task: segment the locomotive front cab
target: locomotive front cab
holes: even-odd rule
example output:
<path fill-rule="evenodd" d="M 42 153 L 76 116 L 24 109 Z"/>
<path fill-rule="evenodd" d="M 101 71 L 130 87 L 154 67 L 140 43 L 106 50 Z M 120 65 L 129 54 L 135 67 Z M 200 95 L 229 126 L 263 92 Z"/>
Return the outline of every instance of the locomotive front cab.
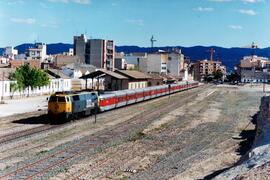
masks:
<path fill-rule="evenodd" d="M 70 96 L 62 95 L 55 94 L 50 97 L 48 104 L 48 114 L 54 117 L 57 116 L 64 117 L 62 118 L 67 118 L 71 115 L 72 111 L 72 105 Z"/>

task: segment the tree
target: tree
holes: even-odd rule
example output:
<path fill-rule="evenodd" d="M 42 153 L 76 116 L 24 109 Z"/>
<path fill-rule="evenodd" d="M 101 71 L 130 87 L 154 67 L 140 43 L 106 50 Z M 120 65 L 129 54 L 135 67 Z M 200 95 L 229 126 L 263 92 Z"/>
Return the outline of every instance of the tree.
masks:
<path fill-rule="evenodd" d="M 204 81 L 209 83 L 210 82 L 214 81 L 213 80 L 213 76 L 211 75 L 207 75 L 205 76 L 204 77 Z"/>
<path fill-rule="evenodd" d="M 221 80 L 223 76 L 223 74 L 221 70 L 219 69 L 213 72 L 214 79 L 219 80 Z"/>
<path fill-rule="evenodd" d="M 240 81 L 240 77 L 236 72 L 232 72 L 228 75 L 227 76 L 227 80 L 230 82 Z"/>
<path fill-rule="evenodd" d="M 43 71 L 39 69 L 29 67 L 29 65 L 27 64 L 25 64 L 16 69 L 16 71 L 10 75 L 11 79 L 15 81 L 16 81 L 15 85 L 12 85 L 12 91 L 14 91 L 19 90 L 20 92 L 25 89 L 27 88 L 28 90 L 28 97 L 29 95 L 30 86 L 33 90 L 33 88 L 45 86 L 49 84 L 49 78 L 47 74 Z"/>

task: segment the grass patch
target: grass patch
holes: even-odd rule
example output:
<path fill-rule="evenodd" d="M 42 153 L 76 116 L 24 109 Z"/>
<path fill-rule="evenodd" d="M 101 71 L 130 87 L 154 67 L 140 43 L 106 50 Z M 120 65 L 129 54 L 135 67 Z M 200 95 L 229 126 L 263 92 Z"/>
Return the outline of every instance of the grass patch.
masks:
<path fill-rule="evenodd" d="M 134 133 L 136 134 L 128 138 L 130 139 L 127 140 L 135 142 L 136 141 L 142 139 L 146 136 L 141 130 L 140 132 Z"/>
<path fill-rule="evenodd" d="M 169 123 L 164 123 L 162 124 L 158 127 L 153 130 L 157 131 L 160 131 L 169 127 Z"/>
<path fill-rule="evenodd" d="M 38 151 L 37 155 L 43 154 L 48 152 L 48 150 L 43 150 L 39 152 Z"/>

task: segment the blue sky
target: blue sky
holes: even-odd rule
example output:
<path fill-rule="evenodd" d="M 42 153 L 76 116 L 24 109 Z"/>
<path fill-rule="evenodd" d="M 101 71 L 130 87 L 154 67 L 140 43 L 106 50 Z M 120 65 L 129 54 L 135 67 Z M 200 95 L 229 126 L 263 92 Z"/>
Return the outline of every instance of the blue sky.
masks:
<path fill-rule="evenodd" d="M 226 47 L 241 47 L 249 44 L 253 41 L 257 43 L 260 47 L 266 47 L 270 46 L 270 0 L 0 0 L 0 47 L 12 45 L 15 46 L 22 43 L 38 41 L 49 43 L 55 43 L 60 42 L 69 43 L 73 43 L 73 35 L 78 35 L 85 32 L 89 38 L 95 38 L 114 39 L 117 45 L 127 45 L 150 46 L 150 38 L 153 33 L 157 41 L 154 46 L 169 46 L 180 45 L 185 46 L 206 45 L 204 46 L 214 45 Z"/>

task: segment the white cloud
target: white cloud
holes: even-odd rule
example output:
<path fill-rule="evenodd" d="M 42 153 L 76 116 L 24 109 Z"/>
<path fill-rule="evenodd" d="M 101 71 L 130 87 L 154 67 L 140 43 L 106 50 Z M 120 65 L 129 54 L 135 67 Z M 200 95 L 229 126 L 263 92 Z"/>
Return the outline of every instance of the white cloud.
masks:
<path fill-rule="evenodd" d="M 91 2 L 91 0 L 71 0 L 75 3 L 82 4 L 90 4 Z"/>
<path fill-rule="evenodd" d="M 242 2 L 247 3 L 256 3 L 264 1 L 262 0 L 241 0 Z"/>
<path fill-rule="evenodd" d="M 68 3 L 70 1 L 68 0 L 48 0 L 49 2 L 62 3 Z"/>
<path fill-rule="evenodd" d="M 238 12 L 244 14 L 253 16 L 257 14 L 254 10 L 240 9 L 239 8 Z"/>
<path fill-rule="evenodd" d="M 15 0 L 7 2 L 8 5 L 16 5 L 23 4 L 25 2 L 22 0 Z"/>
<path fill-rule="evenodd" d="M 36 23 L 36 19 L 32 18 L 10 18 L 11 21 L 16 23 L 27 24 L 32 24 Z"/>
<path fill-rule="evenodd" d="M 140 19 L 130 19 L 126 20 L 126 22 L 132 24 L 140 26 L 144 26 L 144 20 Z"/>
<path fill-rule="evenodd" d="M 229 25 L 228 27 L 234 30 L 239 30 L 243 29 L 243 27 L 239 25 Z"/>
<path fill-rule="evenodd" d="M 199 7 L 192 9 L 195 11 L 203 12 L 207 12 L 214 11 L 214 8 L 208 7 Z"/>
<path fill-rule="evenodd" d="M 67 3 L 71 2 L 79 4 L 90 4 L 91 2 L 91 0 L 48 0 L 48 1 L 56 3 Z"/>
<path fill-rule="evenodd" d="M 50 23 L 46 23 L 40 24 L 41 27 L 48 28 L 52 28 L 56 29 L 60 27 L 59 26 L 57 23 L 53 22 L 48 22 Z"/>

